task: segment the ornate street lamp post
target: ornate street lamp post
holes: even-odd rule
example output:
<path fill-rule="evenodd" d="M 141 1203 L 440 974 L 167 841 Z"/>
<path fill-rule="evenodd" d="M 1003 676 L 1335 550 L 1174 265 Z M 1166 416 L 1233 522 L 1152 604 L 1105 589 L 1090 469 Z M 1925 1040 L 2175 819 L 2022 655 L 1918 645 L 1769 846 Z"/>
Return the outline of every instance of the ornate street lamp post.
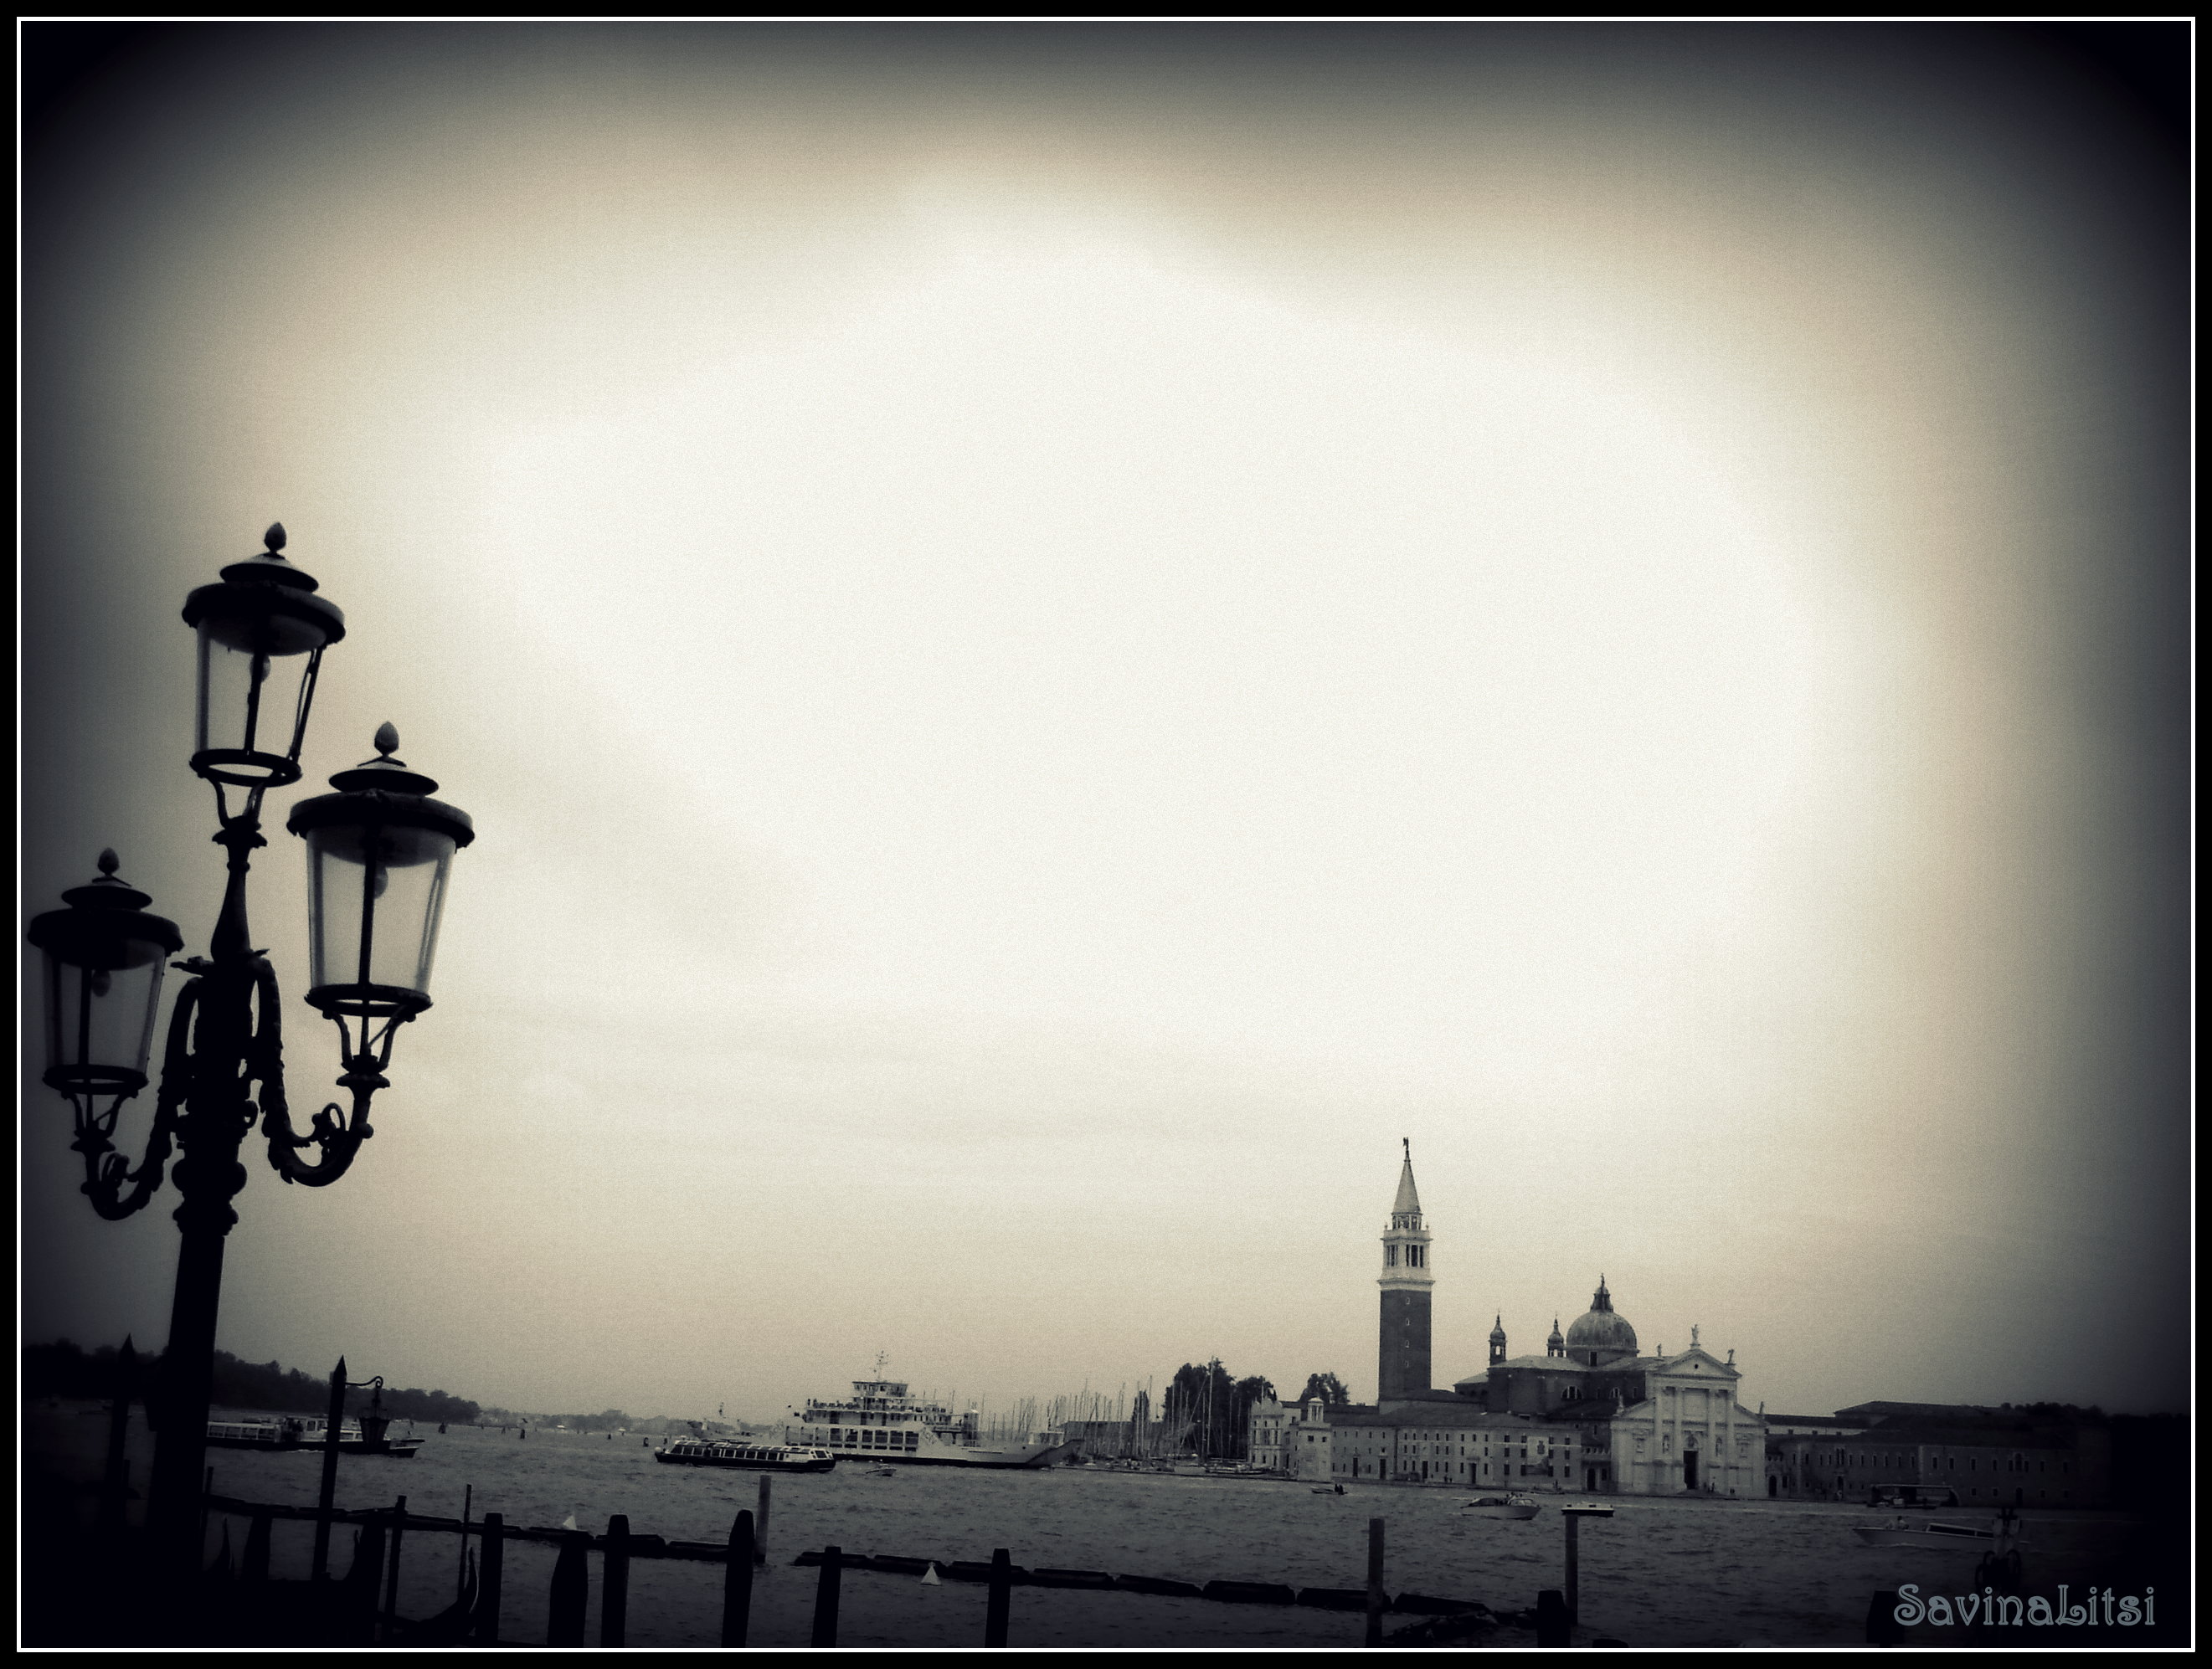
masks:
<path fill-rule="evenodd" d="M 430 797 L 439 785 L 394 759 L 398 737 L 388 723 L 376 734 L 377 759 L 331 778 L 334 792 L 299 803 L 287 824 L 308 847 L 312 979 L 306 1000 L 338 1026 L 348 1108 L 326 1105 L 303 1136 L 292 1125 L 283 1092 L 279 996 L 273 971 L 247 929 L 246 878 L 265 791 L 300 779 L 298 761 L 324 649 L 343 636 L 343 616 L 283 556 L 284 529 L 272 525 L 263 554 L 222 568 L 221 582 L 193 590 L 183 614 L 199 635 L 196 771 L 214 786 L 228 883 L 207 954 L 174 964 L 190 976 L 172 1008 L 145 1156 L 131 1168 L 111 1141 L 122 1104 L 144 1088 L 164 965 L 183 945 L 175 925 L 147 911 L 150 898 L 118 879 L 114 853 L 100 853 L 99 878 L 63 894 L 65 907 L 36 916 L 28 937 L 44 952 L 47 1063 L 43 1080 L 70 1102 L 86 1193 L 100 1217 L 118 1220 L 146 1206 L 161 1187 L 173 1144 L 181 1244 L 160 1400 L 148 1523 L 156 1559 L 177 1574 L 198 1566 L 200 1493 L 225 1238 L 238 1217 L 230 1203 L 247 1180 L 239 1151 L 258 1123 L 270 1163 L 287 1181 L 323 1187 L 343 1174 L 370 1134 L 367 1108 L 388 1066 L 395 1029 L 430 1006 L 428 986 L 451 858 L 474 837 L 467 815 Z"/>

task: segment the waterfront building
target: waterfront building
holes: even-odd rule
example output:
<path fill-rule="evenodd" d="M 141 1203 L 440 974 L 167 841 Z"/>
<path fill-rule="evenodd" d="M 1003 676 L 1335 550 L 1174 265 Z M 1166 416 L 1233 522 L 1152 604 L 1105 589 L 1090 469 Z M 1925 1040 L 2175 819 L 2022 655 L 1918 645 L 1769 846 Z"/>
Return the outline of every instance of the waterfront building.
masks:
<path fill-rule="evenodd" d="M 1433 1482 L 1469 1487 L 1860 1501 L 1883 1484 L 1939 1484 L 1956 1489 L 1961 1506 L 2104 1506 L 2114 1497 L 2112 1438 L 2103 1424 L 2048 1411 L 1872 1401 L 1820 1416 L 1772 1415 L 1745 1403 L 1734 1350 L 1714 1356 L 1693 1326 L 1687 1350 L 1644 1350 L 1601 1275 L 1588 1310 L 1563 1332 L 1555 1316 L 1542 1355 L 1512 1356 L 1502 1314 L 1493 1317 L 1485 1369 L 1443 1390 L 1431 1388 L 1432 1238 L 1420 1206 L 1407 1145 L 1382 1244 L 1376 1397 L 1372 1404 L 1255 1404 L 1248 1429 L 1251 1463 L 1317 1482 Z"/>
<path fill-rule="evenodd" d="M 1800 1416 L 1768 1414 L 1766 1417 L 1769 1440 L 1786 1436 L 1856 1436 L 1868 1429 L 1871 1423 L 1865 1419 L 1854 1419 L 1836 1416 Z"/>
<path fill-rule="evenodd" d="M 1642 1352 L 1634 1327 L 1615 1309 L 1602 1276 L 1587 1311 L 1562 1334 L 1556 1316 L 1543 1354 L 1512 1357 L 1501 1314 L 1492 1322 L 1486 1370 L 1445 1390 L 1431 1388 L 1432 1239 L 1420 1206 L 1407 1146 L 1382 1241 L 1376 1393 L 1374 1404 L 1256 1406 L 1249 1431 L 1253 1461 L 1322 1481 L 1371 1478 L 1630 1493 L 1755 1496 L 1765 1493 L 1767 1435 L 1763 1411 L 1743 1406 L 1733 1350 L 1723 1360 L 1704 1349 L 1694 1326 L 1688 1350 Z"/>
<path fill-rule="evenodd" d="M 1821 1430 L 1822 1417 L 1771 1417 L 1766 1450 L 1766 1494 L 1774 1498 L 1864 1501 L 1877 1487 L 1903 1484 L 1948 1486 L 1957 1491 L 1961 1506 L 2102 1507 L 2112 1500 L 2112 1474 L 2110 1434 L 2100 1425 L 1978 1407 L 1874 1403 L 1838 1411 Z"/>
<path fill-rule="evenodd" d="M 1444 1393 L 1430 1399 L 1332 1406 L 1314 1399 L 1303 1408 L 1285 1411 L 1283 1468 L 1297 1477 L 1321 1483 L 1364 1481 L 1443 1483 L 1465 1487 L 1560 1490 L 1577 1479 L 1581 1438 L 1576 1429 L 1518 1415 L 1497 1415 Z"/>
<path fill-rule="evenodd" d="M 1290 1428 L 1298 1421 L 1301 1411 L 1297 1406 L 1270 1399 L 1255 1402 L 1248 1411 L 1247 1449 L 1249 1464 L 1259 1470 L 1289 1471 Z"/>

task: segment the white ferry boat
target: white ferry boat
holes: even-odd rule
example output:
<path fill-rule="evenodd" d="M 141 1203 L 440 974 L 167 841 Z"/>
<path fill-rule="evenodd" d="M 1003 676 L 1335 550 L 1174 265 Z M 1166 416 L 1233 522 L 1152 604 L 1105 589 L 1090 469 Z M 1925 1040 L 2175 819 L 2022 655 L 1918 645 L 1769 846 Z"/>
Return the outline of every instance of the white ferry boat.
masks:
<path fill-rule="evenodd" d="M 1069 1456 L 1079 1446 L 1054 1431 L 1036 1431 L 1027 1440 L 1008 1442 L 985 1439 L 979 1433 L 980 1413 L 973 1408 L 955 1417 L 945 1405 L 923 1401 L 911 1394 L 908 1383 L 879 1377 L 854 1381 L 851 1397 L 833 1400 L 808 1399 L 803 1409 L 792 1410 L 805 1428 L 803 1441 L 842 1457 L 896 1464 L 963 1466 L 995 1468 L 1037 1468 Z"/>

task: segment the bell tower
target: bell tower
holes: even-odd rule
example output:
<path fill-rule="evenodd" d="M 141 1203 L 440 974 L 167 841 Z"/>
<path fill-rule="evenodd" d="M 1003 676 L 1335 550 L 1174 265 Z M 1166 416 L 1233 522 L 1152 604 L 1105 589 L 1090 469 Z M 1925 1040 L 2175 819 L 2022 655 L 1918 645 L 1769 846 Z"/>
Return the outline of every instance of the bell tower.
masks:
<path fill-rule="evenodd" d="M 1504 1363 L 1507 1354 L 1507 1335 L 1502 1325 L 1502 1314 L 1495 1317 L 1493 1327 L 1488 1337 L 1489 1351 L 1488 1364 L 1494 1366 Z"/>
<path fill-rule="evenodd" d="M 1406 1153 L 1388 1227 L 1383 1235 L 1383 1265 L 1378 1278 L 1380 1305 L 1377 1401 L 1397 1399 L 1431 1389 L 1431 1302 L 1433 1277 L 1430 1261 L 1430 1236 L 1425 1228 L 1411 1165 L 1409 1140 L 1401 1138 Z"/>

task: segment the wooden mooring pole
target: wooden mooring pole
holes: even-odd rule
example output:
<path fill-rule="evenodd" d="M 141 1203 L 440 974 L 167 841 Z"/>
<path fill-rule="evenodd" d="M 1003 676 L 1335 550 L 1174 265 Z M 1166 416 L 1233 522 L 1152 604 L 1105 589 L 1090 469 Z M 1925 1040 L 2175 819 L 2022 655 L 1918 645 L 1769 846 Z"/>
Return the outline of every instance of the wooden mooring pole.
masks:
<path fill-rule="evenodd" d="M 327 1421 L 323 1449 L 318 1503 L 319 1515 L 317 1519 L 310 1579 L 319 1581 L 325 1579 L 337 1472 L 339 1435 L 343 1422 L 347 1364 L 342 1357 L 331 1374 Z"/>
<path fill-rule="evenodd" d="M 1382 1621 L 1389 1602 L 1384 1583 L 1385 1568 L 1385 1518 L 1370 1518 L 1366 1593 L 1364 1645 L 1378 1648 L 1382 1642 Z"/>
<path fill-rule="evenodd" d="M 407 1496 L 399 1495 L 391 1510 L 392 1519 L 389 1559 L 385 1575 L 382 1634 L 387 1642 L 397 1635 L 397 1592 L 401 1545 Z"/>
<path fill-rule="evenodd" d="M 753 1514 L 741 1511 L 736 1516 L 730 1534 L 723 1588 L 723 1610 L 720 1644 L 725 1647 L 742 1647 L 747 1643 L 755 1555 Z"/>
<path fill-rule="evenodd" d="M 252 1514 L 240 1573 L 241 1581 L 255 1582 L 268 1581 L 270 1551 L 271 1514 L 264 1508 Z"/>
<path fill-rule="evenodd" d="M 1565 1514 L 1565 1601 L 1570 1626 L 1578 1623 L 1578 1534 L 1581 1514 L 1571 1512 Z"/>
<path fill-rule="evenodd" d="M 503 1541 L 503 1514 L 488 1511 L 479 1529 L 480 1558 L 479 1581 L 472 1635 L 477 1645 L 497 1644 L 501 1594 Z"/>
<path fill-rule="evenodd" d="M 1012 1578 L 1010 1552 L 1006 1548 L 994 1549 L 988 1580 L 985 1642 L 986 1648 L 1005 1648 L 1007 1643 Z"/>
<path fill-rule="evenodd" d="M 471 1528 L 473 1487 L 471 1483 L 465 1487 L 465 1502 L 461 1532 L 459 1538 L 456 1577 L 456 1603 L 459 1602 L 465 1592 L 468 1545 Z"/>
<path fill-rule="evenodd" d="M 343 1583 L 342 1604 L 347 1614 L 346 1630 L 362 1645 L 375 1644 L 379 1597 L 385 1550 L 385 1522 L 380 1515 L 372 1514 L 357 1535 L 352 1565 Z"/>
<path fill-rule="evenodd" d="M 764 1472 L 758 1480 L 757 1511 L 754 1527 L 754 1545 L 753 1563 L 758 1566 L 764 1566 L 767 1559 L 772 1478 Z"/>
<path fill-rule="evenodd" d="M 830 1545 L 823 1550 L 810 1644 L 815 1647 L 833 1647 L 836 1646 L 842 1557 L 842 1547 Z"/>
<path fill-rule="evenodd" d="M 583 1646 L 588 1595 L 588 1551 L 591 1537 L 580 1530 L 563 1538 L 551 1580 L 546 1642 L 549 1646 Z"/>
<path fill-rule="evenodd" d="M 1559 1590 L 1542 1590 L 1538 1593 L 1536 1611 L 1536 1645 L 1540 1648 L 1571 1647 L 1572 1631 L 1564 1596 Z"/>
<path fill-rule="evenodd" d="M 116 1392 L 111 1403 L 107 1450 L 98 1523 L 100 1532 L 104 1538 L 118 1536 L 123 1529 L 129 1490 L 126 1446 L 130 1412 L 137 1376 L 137 1360 L 132 1339 L 127 1335 L 116 1359 Z"/>
<path fill-rule="evenodd" d="M 615 1514 L 609 1520 L 603 1560 L 603 1584 L 601 1647 L 623 1647 L 625 1643 L 628 1577 L 629 1563 L 629 1531 L 627 1515 Z"/>

